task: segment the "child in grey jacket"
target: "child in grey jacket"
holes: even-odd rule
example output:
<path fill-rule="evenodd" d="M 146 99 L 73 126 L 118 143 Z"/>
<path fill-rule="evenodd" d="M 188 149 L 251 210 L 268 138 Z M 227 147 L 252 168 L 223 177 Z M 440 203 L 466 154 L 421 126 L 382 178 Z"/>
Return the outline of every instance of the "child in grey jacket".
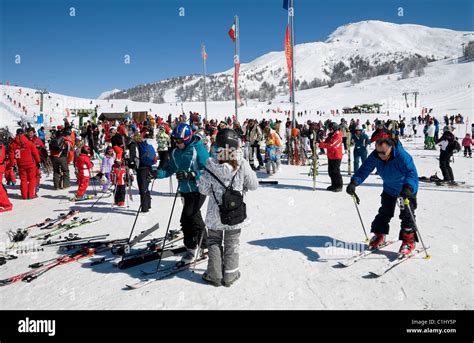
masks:
<path fill-rule="evenodd" d="M 208 159 L 206 163 L 206 168 L 198 181 L 199 192 L 209 196 L 209 200 L 205 222 L 208 230 L 207 244 L 209 257 L 207 271 L 203 275 L 204 280 L 216 286 L 222 285 L 229 287 L 240 277 L 239 264 L 239 242 L 241 229 L 249 224 L 249 219 L 245 218 L 241 223 L 234 225 L 227 225 L 222 223 L 219 209 L 225 189 L 216 177 L 228 187 L 232 181 L 233 189 L 243 194 L 248 190 L 255 190 L 258 186 L 258 180 L 248 161 L 244 160 L 240 144 L 240 138 L 234 130 L 225 128 L 216 135 L 216 145 L 217 151 L 216 156 Z"/>

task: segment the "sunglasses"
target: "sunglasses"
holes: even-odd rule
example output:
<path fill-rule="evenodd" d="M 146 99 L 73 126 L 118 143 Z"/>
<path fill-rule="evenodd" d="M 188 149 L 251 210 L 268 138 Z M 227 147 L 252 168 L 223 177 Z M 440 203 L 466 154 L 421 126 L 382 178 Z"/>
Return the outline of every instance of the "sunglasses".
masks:
<path fill-rule="evenodd" d="M 176 144 L 184 144 L 184 140 L 182 139 L 173 139 Z"/>

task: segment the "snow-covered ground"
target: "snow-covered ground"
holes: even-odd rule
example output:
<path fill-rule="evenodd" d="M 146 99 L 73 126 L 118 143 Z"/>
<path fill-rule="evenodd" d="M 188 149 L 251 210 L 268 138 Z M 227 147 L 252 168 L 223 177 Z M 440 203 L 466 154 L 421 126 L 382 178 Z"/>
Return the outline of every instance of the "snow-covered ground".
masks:
<path fill-rule="evenodd" d="M 140 278 L 140 269 L 155 268 L 156 262 L 122 271 L 109 263 L 93 266 L 86 260 L 55 268 L 31 283 L 20 282 L 0 288 L 0 308 L 5 309 L 391 309 L 474 309 L 473 278 L 473 191 L 473 160 L 456 155 L 453 167 L 456 179 L 468 182 L 465 188 L 447 188 L 421 183 L 418 197 L 417 222 L 425 243 L 430 246 L 431 260 L 426 260 L 420 256 L 402 264 L 378 279 L 367 278 L 368 272 L 396 257 L 397 243 L 384 252 L 376 254 L 345 269 L 336 268 L 337 261 L 348 257 L 363 247 L 363 234 L 352 199 L 345 192 L 337 193 L 324 191 L 329 184 L 326 165 L 320 166 L 316 191 L 312 191 L 312 179 L 307 175 L 309 167 L 282 166 L 280 174 L 269 177 L 280 182 L 275 186 L 263 186 L 246 197 L 248 213 L 253 223 L 241 234 L 240 263 L 242 277 L 230 288 L 208 286 L 200 279 L 206 264 L 198 265 L 195 273 L 188 271 L 137 290 L 124 290 L 124 284 L 132 283 Z M 79 209 L 82 217 L 100 218 L 99 222 L 71 231 L 82 236 L 110 233 L 111 238 L 127 238 L 139 203 L 137 189 L 129 208 L 112 208 L 110 197 L 91 209 L 92 202 L 71 203 L 63 199 L 75 191 L 75 184 L 67 191 L 53 191 L 51 177 L 43 177 L 40 198 L 29 201 L 20 200 L 18 185 L 7 188 L 14 207 L 13 211 L 1 214 L 0 237 L 5 244 L 8 230 L 23 227 L 72 209 Z M 169 195 L 170 181 L 156 180 L 153 190 L 152 211 L 138 217 L 136 232 L 146 229 L 158 221 L 161 227 L 153 236 L 158 237 L 164 234 L 173 200 Z M 361 201 L 360 210 L 367 229 L 380 206 L 381 178 L 372 174 L 358 190 Z M 29 264 L 58 256 L 57 249 L 47 248 L 44 252 L 23 256 L 0 267 L 0 280 L 28 270 Z M 437 169 L 437 152 L 422 150 L 422 139 L 403 143 L 413 156 L 420 175 L 432 175 Z M 177 230 L 182 203 L 178 200 L 170 228 Z M 399 235 L 398 209 L 391 225 L 390 238 L 394 239 Z M 342 167 L 345 185 L 349 181 L 345 155 Z M 175 259 L 164 260 L 164 265 L 170 265 Z M 266 174 L 258 173 L 259 178 L 266 179 Z M 204 216 L 207 202 L 202 211 Z"/>

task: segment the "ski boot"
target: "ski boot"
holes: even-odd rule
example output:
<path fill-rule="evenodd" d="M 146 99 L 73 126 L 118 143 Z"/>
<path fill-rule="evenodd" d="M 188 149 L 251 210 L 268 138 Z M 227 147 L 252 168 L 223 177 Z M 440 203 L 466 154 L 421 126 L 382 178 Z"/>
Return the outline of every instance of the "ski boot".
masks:
<path fill-rule="evenodd" d="M 238 272 L 237 270 L 237 274 L 236 272 L 235 277 L 230 280 L 226 280 L 224 277 L 224 281 L 223 279 L 222 284 L 226 287 L 230 287 L 233 283 L 239 279 L 241 275 L 239 270 Z"/>
<path fill-rule="evenodd" d="M 192 263 L 196 259 L 197 249 L 197 248 L 193 249 L 188 249 L 182 257 L 180 261 L 176 264 L 176 267 L 181 267 L 188 264 Z"/>
<path fill-rule="evenodd" d="M 211 278 L 207 273 L 206 271 L 202 276 L 202 279 L 208 283 L 216 287 L 218 287 L 222 285 L 222 280 L 219 280 Z"/>
<path fill-rule="evenodd" d="M 371 240 L 370 240 L 368 249 L 370 250 L 374 250 L 379 248 L 384 242 L 385 244 L 385 234 L 377 233 L 375 233 Z"/>
<path fill-rule="evenodd" d="M 412 232 L 408 232 L 404 231 L 403 233 L 402 231 L 402 244 L 399 250 L 399 255 L 400 253 L 401 257 L 410 255 L 415 248 L 415 234 L 412 230 Z"/>

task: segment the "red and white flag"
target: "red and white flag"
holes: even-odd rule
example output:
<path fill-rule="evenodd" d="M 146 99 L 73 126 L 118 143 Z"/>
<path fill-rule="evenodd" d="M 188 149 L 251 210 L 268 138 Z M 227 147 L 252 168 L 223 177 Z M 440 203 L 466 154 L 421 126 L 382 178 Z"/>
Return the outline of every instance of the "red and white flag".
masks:
<path fill-rule="evenodd" d="M 228 32 L 229 37 L 231 38 L 234 43 L 236 39 L 236 28 L 235 23 L 234 23 Z"/>

